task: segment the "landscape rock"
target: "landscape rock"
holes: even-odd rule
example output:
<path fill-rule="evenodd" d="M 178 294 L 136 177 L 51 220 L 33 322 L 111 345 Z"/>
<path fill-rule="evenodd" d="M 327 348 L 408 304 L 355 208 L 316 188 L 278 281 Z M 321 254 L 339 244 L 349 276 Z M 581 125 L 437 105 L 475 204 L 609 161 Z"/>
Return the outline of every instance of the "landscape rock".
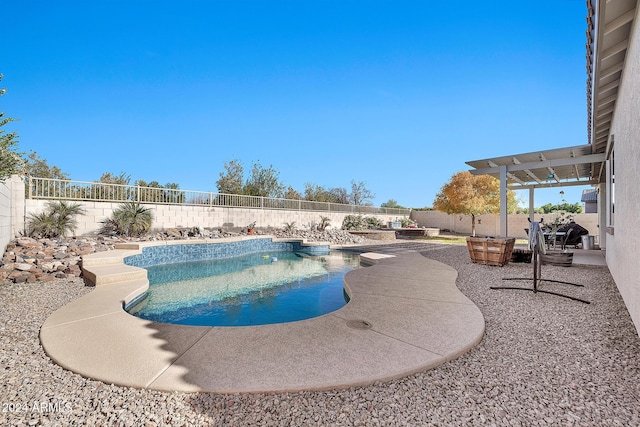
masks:
<path fill-rule="evenodd" d="M 10 280 L 16 283 L 31 282 L 35 280 L 46 281 L 76 277 L 82 277 L 81 264 L 82 256 L 97 252 L 112 250 L 116 244 L 131 241 L 137 242 L 191 239 L 217 239 L 242 235 L 247 233 L 240 233 L 230 232 L 219 229 L 207 230 L 196 227 L 182 229 L 174 228 L 138 237 L 130 238 L 107 236 L 64 237 L 35 239 L 30 237 L 20 237 L 10 242 L 2 258 L 2 265 L 0 269 L 0 280 Z M 277 237 L 306 239 L 308 241 L 318 241 L 327 242 L 335 245 L 358 244 L 368 241 L 358 236 L 354 236 L 343 230 L 332 229 L 323 231 L 311 230 L 294 230 L 290 231 L 276 230 L 269 233 Z M 264 233 L 256 231 L 257 235 Z"/>
<path fill-rule="evenodd" d="M 14 268 L 17 270 L 23 271 L 27 271 L 31 269 L 33 266 L 34 265 L 30 263 L 20 262 L 21 263 L 16 263 Z"/>
<path fill-rule="evenodd" d="M 490 286 L 504 286 L 503 277 L 524 277 L 531 273 L 531 264 L 515 263 L 502 267 L 472 264 L 466 246 L 425 243 L 412 243 L 411 248 L 430 258 L 454 267 L 457 272 L 456 286 L 479 308 L 485 318 L 486 328 L 483 340 L 466 354 L 443 363 L 435 368 L 372 384 L 325 390 L 235 394 L 167 392 L 114 385 L 87 378 L 62 367 L 49 358 L 40 344 L 39 334 L 44 321 L 59 308 L 92 291 L 81 279 L 55 279 L 33 283 L 6 283 L 0 286 L 0 299 L 3 303 L 0 313 L 0 393 L 7 411 L 0 412 L 0 425 L 13 426 L 39 425 L 48 426 L 377 426 L 640 426 L 640 339 L 622 299 L 606 266 L 542 267 L 545 276 L 578 283 L 585 287 L 567 287 L 560 284 L 545 283 L 544 288 L 587 298 L 592 304 L 583 304 L 550 294 L 491 289 Z M 34 411 L 34 404 L 45 404 L 51 411 Z M 387 354 L 371 349 L 371 357 L 384 358 Z M 387 253 L 397 253 L 403 245 L 394 245 Z M 202 363 L 215 363 L 214 356 Z M 430 333 L 429 325 L 425 325 L 425 334 Z"/>

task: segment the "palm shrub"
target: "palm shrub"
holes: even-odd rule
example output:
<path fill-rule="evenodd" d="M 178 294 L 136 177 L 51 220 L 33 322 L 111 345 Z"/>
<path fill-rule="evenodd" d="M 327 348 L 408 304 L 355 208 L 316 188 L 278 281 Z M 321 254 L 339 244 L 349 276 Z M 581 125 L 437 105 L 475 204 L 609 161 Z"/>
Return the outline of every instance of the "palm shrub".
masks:
<path fill-rule="evenodd" d="M 284 231 L 287 232 L 291 232 L 295 231 L 296 227 L 296 222 L 294 221 L 295 222 L 287 223 L 285 221 L 284 226 Z"/>
<path fill-rule="evenodd" d="M 330 225 L 330 221 L 331 221 L 328 217 L 320 216 L 321 219 L 320 222 L 317 227 L 319 231 L 323 231 Z"/>
<path fill-rule="evenodd" d="M 69 203 L 62 200 L 57 202 L 49 202 L 45 211 L 39 214 L 31 214 L 27 225 L 27 234 L 31 237 L 38 237 L 50 238 L 64 236 L 76 229 L 77 225 L 76 217 L 85 213 L 85 211 L 79 203 Z"/>
<path fill-rule="evenodd" d="M 151 209 L 144 206 L 137 202 L 125 202 L 113 211 L 111 218 L 102 221 L 102 226 L 100 230 L 100 234 L 113 235 L 122 235 L 130 237 L 142 235 L 150 230 L 153 219 L 153 215 Z"/>

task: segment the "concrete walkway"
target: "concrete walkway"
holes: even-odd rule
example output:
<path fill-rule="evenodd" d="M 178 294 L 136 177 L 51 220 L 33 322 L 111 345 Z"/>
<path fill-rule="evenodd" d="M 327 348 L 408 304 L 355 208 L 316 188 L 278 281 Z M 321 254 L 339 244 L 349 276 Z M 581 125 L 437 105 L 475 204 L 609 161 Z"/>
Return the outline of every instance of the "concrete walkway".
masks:
<path fill-rule="evenodd" d="M 482 340 L 485 320 L 478 308 L 458 290 L 455 284 L 457 272 L 451 267 L 413 252 L 393 256 L 373 253 L 361 254 L 361 260 L 374 265 L 350 271 L 345 277 L 345 286 L 352 299 L 345 307 L 327 315 L 298 322 L 248 327 L 194 327 L 151 322 L 130 315 L 123 310 L 123 305 L 148 289 L 148 281 L 131 267 L 122 265 L 122 258 L 137 252 L 130 249 L 116 250 L 92 255 L 92 266 L 85 266 L 87 276 L 99 284 L 94 290 L 53 313 L 42 326 L 40 336 L 45 351 L 56 363 L 83 376 L 119 385 L 170 391 L 255 392 L 276 392 L 341 388 L 388 380 L 435 367 L 466 352 Z"/>

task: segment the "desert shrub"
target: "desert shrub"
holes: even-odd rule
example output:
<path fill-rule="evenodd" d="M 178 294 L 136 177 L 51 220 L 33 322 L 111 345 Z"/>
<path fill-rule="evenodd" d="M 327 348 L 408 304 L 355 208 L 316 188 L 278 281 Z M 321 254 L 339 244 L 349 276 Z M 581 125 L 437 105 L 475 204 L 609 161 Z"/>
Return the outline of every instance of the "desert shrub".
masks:
<path fill-rule="evenodd" d="M 343 220 L 342 227 L 343 230 L 361 230 L 365 228 L 364 225 L 363 217 L 359 215 L 346 215 Z"/>
<path fill-rule="evenodd" d="M 320 216 L 320 222 L 317 226 L 317 228 L 319 231 L 323 231 L 330 225 L 330 221 L 331 221 L 328 217 Z"/>
<path fill-rule="evenodd" d="M 344 219 L 342 225 L 342 230 L 359 230 L 376 229 L 381 228 L 383 222 L 375 217 L 364 217 L 360 215 L 347 215 Z"/>
<path fill-rule="evenodd" d="M 382 221 L 375 217 L 365 217 L 365 222 L 368 230 L 369 229 L 378 229 L 382 227 L 383 223 Z"/>
<path fill-rule="evenodd" d="M 295 222 L 285 223 L 284 224 L 284 231 L 287 232 L 291 232 L 295 231 L 296 227 L 296 222 L 294 221 Z"/>
<path fill-rule="evenodd" d="M 139 203 L 135 202 L 127 202 L 122 204 L 113 212 L 111 217 L 102 222 L 102 226 L 100 230 L 100 234 L 110 235 L 139 236 L 149 231 L 151 227 L 153 219 L 153 215 L 151 209 L 145 207 Z"/>
<path fill-rule="evenodd" d="M 79 203 L 69 203 L 62 201 L 57 202 L 49 202 L 46 210 L 39 214 L 31 214 L 27 225 L 27 234 L 31 237 L 38 237 L 50 238 L 64 236 L 76 229 L 77 225 L 76 216 L 86 213 Z"/>

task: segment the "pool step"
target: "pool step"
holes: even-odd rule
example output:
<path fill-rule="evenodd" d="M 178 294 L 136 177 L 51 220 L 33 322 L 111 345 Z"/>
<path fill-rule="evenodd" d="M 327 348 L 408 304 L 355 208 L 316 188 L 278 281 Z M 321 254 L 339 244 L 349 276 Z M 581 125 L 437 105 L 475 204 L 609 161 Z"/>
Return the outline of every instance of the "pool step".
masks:
<path fill-rule="evenodd" d="M 147 271 L 141 268 L 120 264 L 121 265 L 113 264 L 87 266 L 83 264 L 83 277 L 95 285 L 99 286 L 123 282 L 139 280 L 147 280 Z"/>
<path fill-rule="evenodd" d="M 82 263 L 83 267 L 88 267 L 104 265 L 113 265 L 122 264 L 125 257 L 138 254 L 141 252 L 139 251 L 133 250 L 115 249 L 117 250 L 112 250 L 94 253 L 86 255 L 82 257 Z"/>

